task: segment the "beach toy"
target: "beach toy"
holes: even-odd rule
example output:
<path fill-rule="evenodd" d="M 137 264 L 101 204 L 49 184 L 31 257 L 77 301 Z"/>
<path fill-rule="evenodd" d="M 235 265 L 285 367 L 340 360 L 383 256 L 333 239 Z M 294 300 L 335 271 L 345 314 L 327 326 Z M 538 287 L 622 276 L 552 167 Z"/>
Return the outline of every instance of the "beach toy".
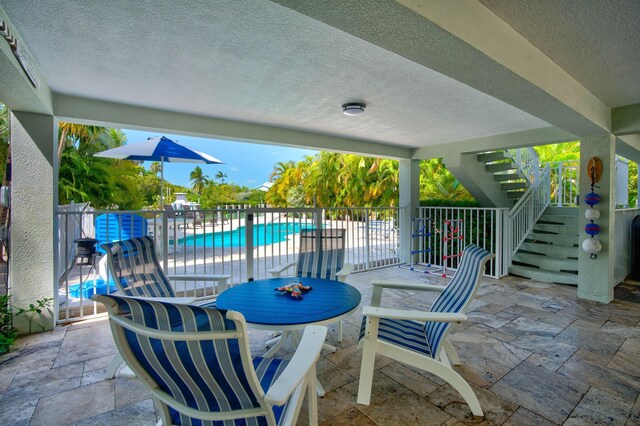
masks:
<path fill-rule="evenodd" d="M 282 294 L 289 293 L 294 299 L 299 300 L 303 299 L 302 292 L 312 290 L 312 286 L 305 286 L 300 282 L 293 282 L 281 287 L 273 289 L 282 293 Z"/>

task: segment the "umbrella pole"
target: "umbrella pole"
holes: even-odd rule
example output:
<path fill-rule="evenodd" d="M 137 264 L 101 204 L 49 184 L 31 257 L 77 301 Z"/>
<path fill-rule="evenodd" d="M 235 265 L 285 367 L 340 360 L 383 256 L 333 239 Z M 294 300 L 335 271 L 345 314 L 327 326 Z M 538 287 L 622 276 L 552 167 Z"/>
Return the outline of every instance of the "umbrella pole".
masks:
<path fill-rule="evenodd" d="M 164 159 L 162 158 L 160 164 L 161 162 L 161 185 L 160 204 L 160 208 L 162 209 L 164 205 L 163 201 L 164 191 L 164 180 L 163 175 L 164 163 Z"/>

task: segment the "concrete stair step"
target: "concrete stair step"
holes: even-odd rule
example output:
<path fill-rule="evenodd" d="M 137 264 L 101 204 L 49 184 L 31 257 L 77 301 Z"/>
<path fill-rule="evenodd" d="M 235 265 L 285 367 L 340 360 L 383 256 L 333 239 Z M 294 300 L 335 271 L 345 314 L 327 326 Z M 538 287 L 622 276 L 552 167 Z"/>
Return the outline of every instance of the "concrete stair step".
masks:
<path fill-rule="evenodd" d="M 553 215 L 543 214 L 538 221 L 538 223 L 544 222 L 545 223 L 550 223 L 568 225 L 574 225 L 576 226 L 582 222 L 578 216 L 562 215 Z M 586 224 L 586 218 L 585 221 Z"/>
<path fill-rule="evenodd" d="M 514 265 L 509 268 L 509 274 L 544 282 L 563 284 L 576 285 L 578 284 L 578 274 L 549 271 L 542 269 L 531 268 L 523 266 Z"/>
<path fill-rule="evenodd" d="M 502 173 L 494 174 L 494 180 L 499 181 L 497 182 L 512 181 L 520 181 L 525 180 L 516 172 L 512 172 L 514 173 Z"/>
<path fill-rule="evenodd" d="M 491 152 L 481 153 L 477 155 L 478 161 L 484 163 L 488 163 L 505 160 L 505 159 L 509 158 L 508 154 L 504 151 L 494 151 L 496 152 Z"/>
<path fill-rule="evenodd" d="M 558 215 L 563 216 L 568 216 L 579 217 L 579 208 L 575 207 L 547 207 L 543 215 L 547 215 L 556 216 Z"/>
<path fill-rule="evenodd" d="M 539 220 L 534 226 L 533 231 L 537 233 L 546 233 L 544 232 L 552 233 L 560 235 L 573 236 L 579 236 L 580 230 L 577 225 L 551 224 L 547 223 L 541 223 Z"/>
<path fill-rule="evenodd" d="M 524 264 L 527 266 L 533 266 L 543 270 L 559 272 L 573 272 L 577 273 L 578 269 L 578 259 L 565 259 L 542 255 L 517 252 L 513 257 L 513 261 Z"/>
<path fill-rule="evenodd" d="M 549 243 L 555 245 L 570 247 L 577 247 L 580 243 L 580 236 L 570 236 L 554 234 L 542 233 L 536 233 L 535 231 L 530 233 L 526 238 L 527 242 L 532 242 L 537 241 Z"/>
<path fill-rule="evenodd" d="M 579 247 L 560 246 L 560 245 L 525 242 L 520 246 L 520 251 L 524 251 L 532 253 L 536 253 L 544 255 L 551 256 L 558 258 L 573 258 L 577 259 L 579 254 Z"/>
<path fill-rule="evenodd" d="M 527 191 L 523 190 L 517 190 L 515 191 L 507 191 L 507 198 L 511 200 L 517 200 Z"/>
<path fill-rule="evenodd" d="M 524 189 L 526 190 L 529 186 L 528 182 L 524 181 L 518 182 L 505 182 L 501 183 L 501 186 L 502 190 L 506 191 Z"/>
<path fill-rule="evenodd" d="M 509 160 L 505 162 L 494 163 L 488 164 L 486 166 L 486 170 L 491 173 L 502 172 L 516 169 L 516 166 L 512 163 Z"/>

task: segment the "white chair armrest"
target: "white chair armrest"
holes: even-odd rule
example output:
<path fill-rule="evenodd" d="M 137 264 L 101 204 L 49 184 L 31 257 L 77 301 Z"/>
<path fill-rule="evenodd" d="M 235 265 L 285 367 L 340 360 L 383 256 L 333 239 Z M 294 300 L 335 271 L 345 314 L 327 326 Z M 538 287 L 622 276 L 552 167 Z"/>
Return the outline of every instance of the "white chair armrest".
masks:
<path fill-rule="evenodd" d="M 342 268 L 342 269 L 337 272 L 336 275 L 339 281 L 344 282 L 347 276 L 351 274 L 353 272 L 354 266 L 354 265 L 349 263 L 345 263 Z"/>
<path fill-rule="evenodd" d="M 447 286 L 439 286 L 427 284 L 410 283 L 397 281 L 374 281 L 370 283 L 375 287 L 389 288 L 396 289 L 414 290 L 419 291 L 429 291 L 442 292 Z"/>
<path fill-rule="evenodd" d="M 289 363 L 283 372 L 268 390 L 265 396 L 265 401 L 270 404 L 282 406 L 305 378 L 311 369 L 315 369 L 315 365 L 318 359 L 327 335 L 327 327 L 311 325 L 306 327 L 300 343 Z"/>
<path fill-rule="evenodd" d="M 280 265 L 269 270 L 267 272 L 272 275 L 272 278 L 280 278 L 282 273 L 283 272 L 287 269 L 297 265 L 298 261 L 294 261 L 289 263 L 281 265 Z"/>
<path fill-rule="evenodd" d="M 164 302 L 178 304 L 192 304 L 198 299 L 194 297 L 136 297 L 137 299 L 141 299 L 146 300 L 157 302 Z"/>
<path fill-rule="evenodd" d="M 367 316 L 380 318 L 399 319 L 419 321 L 450 322 L 458 322 L 467 320 L 467 315 L 460 313 L 441 313 L 433 312 L 411 311 L 395 309 L 365 306 L 363 310 L 363 316 Z"/>
<path fill-rule="evenodd" d="M 169 280 L 186 281 L 215 281 L 219 282 L 224 280 L 225 284 L 230 277 L 231 279 L 231 275 L 213 274 L 207 274 L 203 275 L 195 274 L 186 274 L 184 275 L 165 275 Z"/>

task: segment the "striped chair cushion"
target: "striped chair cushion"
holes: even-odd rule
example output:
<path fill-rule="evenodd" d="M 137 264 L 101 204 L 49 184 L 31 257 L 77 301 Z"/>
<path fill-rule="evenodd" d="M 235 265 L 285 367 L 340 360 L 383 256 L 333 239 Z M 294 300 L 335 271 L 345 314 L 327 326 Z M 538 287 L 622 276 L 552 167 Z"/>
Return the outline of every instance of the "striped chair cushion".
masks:
<path fill-rule="evenodd" d="M 478 290 L 479 279 L 484 271 L 481 269 L 487 260 L 494 256 L 489 252 L 472 244 L 464 248 L 462 256 L 461 262 L 456 273 L 451 281 L 431 306 L 430 312 L 451 313 L 457 313 L 464 312 Z M 427 322 L 425 325 L 425 332 L 430 346 L 436 355 L 443 338 L 452 324 L 447 322 Z"/>
<path fill-rule="evenodd" d="M 481 269 L 487 260 L 491 258 L 493 254 L 472 244 L 464 249 L 461 262 L 455 276 L 431 306 L 430 312 L 449 313 L 460 313 L 465 311 L 478 289 L 479 279 L 484 271 Z M 435 322 L 429 321 L 424 323 L 405 320 L 394 320 L 381 318 L 378 339 L 436 358 L 443 339 L 451 326 L 451 322 Z M 366 320 L 366 316 L 363 321 L 360 333 L 360 339 L 364 339 Z"/>
<path fill-rule="evenodd" d="M 102 247 L 107 253 L 110 274 L 115 277 L 115 281 L 121 293 L 127 296 L 152 297 L 174 297 L 175 293 L 168 280 L 161 269 L 155 251 L 153 238 L 146 236 L 102 245 Z"/>
<path fill-rule="evenodd" d="M 424 323 L 415 321 L 381 318 L 379 324 L 378 339 L 385 342 L 432 357 L 424 331 Z M 366 316 L 363 320 L 360 332 L 359 340 L 364 339 L 366 324 Z"/>
<path fill-rule="evenodd" d="M 144 371 L 153 379 L 157 387 L 183 404 L 201 411 L 217 412 L 259 407 L 258 400 L 250 387 L 247 375 L 242 366 L 238 339 L 227 339 L 184 341 L 146 337 L 124 328 L 126 344 Z M 109 296 L 117 302 L 119 314 L 143 326 L 160 331 L 186 332 L 235 330 L 235 324 L 225 318 L 226 311 L 206 309 L 200 307 Z M 282 372 L 289 362 L 280 359 L 255 357 L 252 362 L 262 388 L 266 391 Z M 234 422 L 208 422 L 186 416 L 168 407 L 174 425 L 220 425 L 227 424 L 266 425 L 266 419 L 262 417 L 238 420 Z M 282 407 L 272 407 L 277 420 L 290 407 L 286 404 Z"/>
<path fill-rule="evenodd" d="M 346 233 L 344 229 L 323 229 L 319 230 L 311 229 L 303 229 L 300 234 L 300 250 L 297 269 L 297 276 L 302 277 L 326 279 L 336 280 L 336 273 L 343 267 L 345 259 L 344 239 Z"/>

